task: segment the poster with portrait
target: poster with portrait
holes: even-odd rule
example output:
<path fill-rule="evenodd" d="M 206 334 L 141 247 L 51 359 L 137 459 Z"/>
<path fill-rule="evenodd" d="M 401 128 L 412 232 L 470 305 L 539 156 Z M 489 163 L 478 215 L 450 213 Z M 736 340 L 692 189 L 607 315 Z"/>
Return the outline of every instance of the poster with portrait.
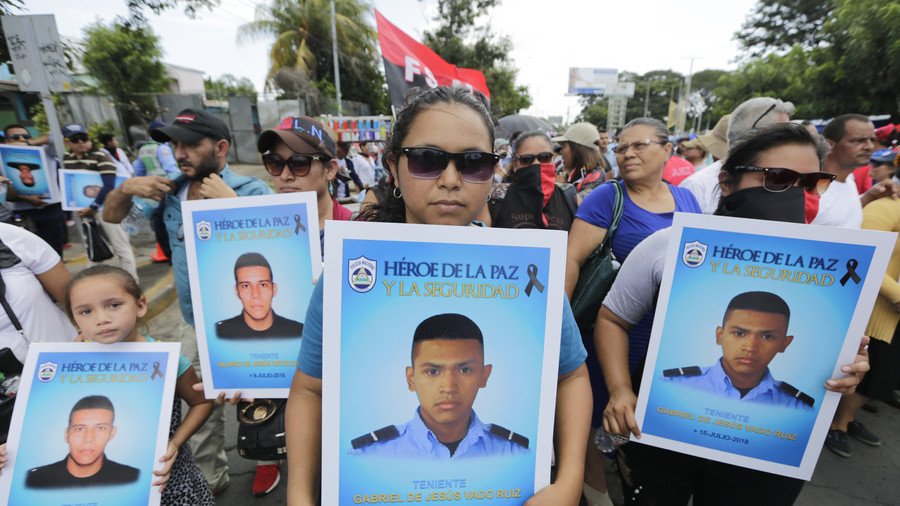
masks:
<path fill-rule="evenodd" d="M 20 195 L 38 197 L 46 203 L 55 203 L 60 201 L 60 196 L 57 179 L 56 163 L 51 163 L 43 147 L 11 145 L 0 145 L 0 174 L 9 179 L 12 186 Z M 30 209 L 34 206 L 26 202 L 16 201 L 10 203 L 14 209 Z"/>
<path fill-rule="evenodd" d="M 78 211 L 91 205 L 103 187 L 103 182 L 99 172 L 88 170 L 59 169 L 59 180 L 62 205 L 62 209 L 68 211 Z M 117 175 L 114 187 L 118 188 L 127 178 Z"/>
<path fill-rule="evenodd" d="M 551 231 L 373 223 L 331 222 L 325 239 L 329 258 L 323 278 L 324 290 L 323 405 L 323 505 L 383 502 L 427 503 L 432 502 L 519 505 L 548 483 L 560 348 L 561 318 L 564 296 L 565 233 Z"/>
<path fill-rule="evenodd" d="M 110 345 L 95 343 L 31 343 L 24 366 L 7 442 L 8 461 L 0 477 L 0 503 L 12 506 L 59 506 L 79 504 L 102 506 L 160 504 L 159 487 L 152 486 L 153 470 L 161 467 L 159 459 L 167 449 L 180 343 L 118 343 Z"/>
<path fill-rule="evenodd" d="M 230 397 L 239 390 L 246 398 L 286 398 L 295 370 L 306 312 L 315 282 L 321 272 L 321 246 L 315 192 L 287 194 L 185 201 L 182 208 L 194 317 L 206 396 L 213 399 L 222 391 Z"/>
<path fill-rule="evenodd" d="M 676 214 L 673 226 L 636 412 L 642 443 L 795 478 L 810 479 L 840 395 L 824 388 L 827 378 L 841 375 L 840 366 L 853 361 L 885 272 L 897 234 L 890 233 L 691 214 Z"/>

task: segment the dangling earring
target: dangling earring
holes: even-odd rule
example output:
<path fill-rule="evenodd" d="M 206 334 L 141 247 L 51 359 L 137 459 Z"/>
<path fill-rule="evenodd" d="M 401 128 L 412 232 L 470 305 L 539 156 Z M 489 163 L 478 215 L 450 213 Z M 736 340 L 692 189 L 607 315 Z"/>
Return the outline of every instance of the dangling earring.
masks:
<path fill-rule="evenodd" d="M 327 184 L 327 190 L 330 196 L 334 198 L 336 190 L 335 185 L 336 187 L 335 182 L 334 180 L 329 180 Z"/>
<path fill-rule="evenodd" d="M 399 188 L 398 186 L 395 186 L 392 192 L 393 197 L 399 199 L 402 197 L 402 193 Z"/>

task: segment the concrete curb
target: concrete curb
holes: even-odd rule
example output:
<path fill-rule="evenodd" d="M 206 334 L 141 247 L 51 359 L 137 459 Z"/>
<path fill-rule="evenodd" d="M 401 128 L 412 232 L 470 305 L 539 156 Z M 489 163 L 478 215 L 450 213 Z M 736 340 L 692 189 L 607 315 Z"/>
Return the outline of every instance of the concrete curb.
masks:
<path fill-rule="evenodd" d="M 170 268 L 165 275 L 160 278 L 156 283 L 145 291 L 145 296 L 148 301 L 148 308 L 147 313 L 142 320 L 148 322 L 157 316 L 177 299 L 177 294 L 174 283 L 173 270 Z"/>

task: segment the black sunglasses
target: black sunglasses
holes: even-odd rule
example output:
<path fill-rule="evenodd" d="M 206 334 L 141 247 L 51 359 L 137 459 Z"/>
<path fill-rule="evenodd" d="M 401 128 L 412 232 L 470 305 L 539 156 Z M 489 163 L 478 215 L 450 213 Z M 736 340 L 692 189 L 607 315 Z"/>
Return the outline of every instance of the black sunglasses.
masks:
<path fill-rule="evenodd" d="M 464 180 L 470 183 L 483 183 L 491 180 L 496 165 L 500 159 L 497 154 L 477 151 L 466 151 L 458 153 L 452 153 L 435 148 L 419 147 L 403 147 L 398 151 L 407 157 L 407 167 L 410 174 L 414 177 L 422 179 L 437 179 L 448 166 L 450 161 L 454 161 L 456 169 Z"/>
<path fill-rule="evenodd" d="M 73 143 L 82 143 L 87 142 L 89 141 L 89 137 L 87 135 L 83 134 L 77 134 L 68 138 L 69 141 Z"/>
<path fill-rule="evenodd" d="M 296 154 L 286 159 L 278 155 L 272 153 L 263 155 L 262 160 L 265 167 L 268 173 L 275 177 L 280 176 L 286 165 L 295 177 L 305 177 L 310 171 L 313 160 L 322 160 L 322 157 L 315 155 L 310 155 Z"/>
<path fill-rule="evenodd" d="M 27 140 L 32 138 L 33 137 L 29 134 L 12 134 L 7 138 L 14 140 Z"/>
<path fill-rule="evenodd" d="M 800 173 L 789 168 L 761 167 L 744 165 L 735 167 L 736 171 L 751 172 L 764 172 L 764 178 L 763 187 L 768 191 L 776 193 L 782 192 L 798 184 L 808 193 L 820 195 L 824 193 L 837 176 L 824 172 Z"/>
<path fill-rule="evenodd" d="M 521 155 L 516 157 L 516 161 L 523 165 L 530 165 L 534 164 L 535 160 L 541 163 L 549 163 L 552 161 L 554 154 L 550 152 L 542 152 L 542 153 L 527 155 Z"/>

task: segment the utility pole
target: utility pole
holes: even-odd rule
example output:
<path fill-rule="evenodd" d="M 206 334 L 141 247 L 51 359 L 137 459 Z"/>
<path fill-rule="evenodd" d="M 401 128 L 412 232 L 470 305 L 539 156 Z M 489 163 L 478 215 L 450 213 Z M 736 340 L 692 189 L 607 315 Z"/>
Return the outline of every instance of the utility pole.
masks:
<path fill-rule="evenodd" d="M 650 93 L 652 81 L 649 78 L 646 82 L 647 86 L 645 100 L 643 117 L 650 117 L 650 109 L 649 105 Z"/>
<path fill-rule="evenodd" d="M 342 115 L 342 104 L 340 78 L 340 74 L 338 56 L 338 48 L 336 26 L 336 22 L 335 1 L 331 0 L 330 5 L 331 27 L 333 58 L 335 81 L 336 93 L 337 111 L 338 115 Z"/>
<path fill-rule="evenodd" d="M 685 86 L 684 91 L 681 97 L 681 105 L 676 126 L 676 133 L 682 133 L 684 130 L 687 112 L 687 104 L 691 91 L 691 84 L 694 60 L 700 58 L 692 56 L 689 57 L 690 61 L 689 72 L 685 80 Z"/>

